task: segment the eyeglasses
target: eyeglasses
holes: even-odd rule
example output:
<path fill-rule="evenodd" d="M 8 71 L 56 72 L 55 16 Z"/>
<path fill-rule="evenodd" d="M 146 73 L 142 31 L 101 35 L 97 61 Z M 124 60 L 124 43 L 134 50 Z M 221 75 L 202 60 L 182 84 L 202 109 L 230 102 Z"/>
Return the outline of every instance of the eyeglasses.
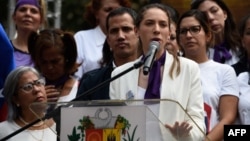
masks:
<path fill-rule="evenodd" d="M 192 26 L 188 28 L 180 28 L 177 32 L 181 35 L 186 35 L 188 31 L 193 35 L 198 34 L 201 30 L 201 26 L 199 25 L 195 25 L 197 26 Z"/>
<path fill-rule="evenodd" d="M 39 87 L 46 85 L 45 84 L 45 79 L 43 78 L 41 78 L 32 82 L 27 83 L 20 87 L 18 88 L 20 89 L 24 92 L 26 93 L 30 93 L 32 90 L 33 92 L 34 86 L 35 85 Z"/>

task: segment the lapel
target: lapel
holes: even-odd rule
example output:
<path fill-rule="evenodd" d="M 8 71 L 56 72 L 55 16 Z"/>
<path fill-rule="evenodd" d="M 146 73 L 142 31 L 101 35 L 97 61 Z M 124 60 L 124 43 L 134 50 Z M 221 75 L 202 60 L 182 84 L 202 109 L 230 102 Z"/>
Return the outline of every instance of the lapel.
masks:
<path fill-rule="evenodd" d="M 170 97 L 174 92 L 175 84 L 173 80 L 169 75 L 170 68 L 171 68 L 173 60 L 173 56 L 167 52 L 166 53 L 166 58 L 164 68 L 162 81 L 161 88 L 161 99 L 163 99 L 170 98 Z"/>

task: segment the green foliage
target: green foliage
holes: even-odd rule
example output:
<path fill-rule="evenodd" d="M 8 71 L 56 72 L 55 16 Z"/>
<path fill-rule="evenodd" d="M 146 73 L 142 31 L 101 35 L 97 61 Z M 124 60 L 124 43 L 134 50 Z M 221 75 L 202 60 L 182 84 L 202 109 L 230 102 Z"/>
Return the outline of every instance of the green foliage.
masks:
<path fill-rule="evenodd" d="M 80 138 L 80 134 L 78 134 L 76 133 L 76 129 L 74 126 L 72 133 L 72 135 L 68 135 L 68 137 L 69 141 L 78 141 Z"/>
<path fill-rule="evenodd" d="M 128 120 L 123 117 L 120 115 L 118 115 L 118 116 L 115 123 L 115 128 L 120 129 L 122 129 L 122 134 L 125 135 L 127 130 L 129 130 L 129 129 L 131 125 Z"/>
<path fill-rule="evenodd" d="M 136 125 L 133 131 L 131 137 L 129 131 L 127 134 L 127 138 L 123 138 L 123 141 L 134 141 L 134 138 L 137 127 L 137 125 Z M 141 139 L 139 138 L 135 141 L 139 141 Z"/>
<path fill-rule="evenodd" d="M 86 8 L 87 3 L 91 0 L 60 0 L 62 1 L 61 12 L 61 29 L 63 30 L 75 32 L 82 30 L 88 29 L 91 27 L 90 26 L 86 20 L 84 19 L 84 15 Z M 3 25 L 4 27 L 8 28 L 7 18 L 10 7 L 8 5 L 10 0 L 0 0 L 0 8 L 1 6 L 0 13 L 0 21 Z M 132 6 L 132 8 L 136 10 L 137 11 L 141 6 L 146 4 L 149 1 L 147 0 L 131 0 Z M 55 13 L 54 8 L 54 4 L 50 2 L 47 6 L 48 8 L 47 12 L 48 11 Z M 54 24 L 54 17 L 50 17 L 52 18 L 48 18 L 48 26 L 51 28 L 53 28 Z"/>
<path fill-rule="evenodd" d="M 86 6 L 89 1 L 90 0 L 63 0 L 62 4 L 61 17 L 61 27 L 64 31 L 65 30 L 76 32 L 80 30 L 87 29 L 89 28 L 89 24 L 84 20 L 84 14 L 86 7 Z"/>
<path fill-rule="evenodd" d="M 5 28 L 6 26 L 7 22 L 8 18 L 7 20 L 8 11 L 8 7 L 9 9 L 8 4 L 9 0 L 0 0 L 0 8 L 1 6 L 0 11 L 0 22 Z"/>
<path fill-rule="evenodd" d="M 85 130 L 88 129 L 94 129 L 94 125 L 92 121 L 91 121 L 89 116 L 83 116 L 83 118 L 79 120 L 80 124 L 77 129 L 81 131 L 81 135 L 82 141 L 83 141 L 83 140 L 85 137 Z"/>
<path fill-rule="evenodd" d="M 94 125 L 92 121 L 91 121 L 89 116 L 83 116 L 83 118 L 78 121 L 82 124 L 77 128 L 81 128 L 83 130 L 81 131 L 88 129 L 94 129 Z"/>
<path fill-rule="evenodd" d="M 81 30 L 89 29 L 90 27 L 90 26 L 86 20 L 84 19 L 84 15 L 87 3 L 91 0 L 64 0 L 62 1 L 61 20 L 61 29 L 74 32 Z M 141 6 L 146 4 L 149 1 L 147 0 L 131 0 L 132 6 L 132 8 L 136 10 L 137 11 Z"/>

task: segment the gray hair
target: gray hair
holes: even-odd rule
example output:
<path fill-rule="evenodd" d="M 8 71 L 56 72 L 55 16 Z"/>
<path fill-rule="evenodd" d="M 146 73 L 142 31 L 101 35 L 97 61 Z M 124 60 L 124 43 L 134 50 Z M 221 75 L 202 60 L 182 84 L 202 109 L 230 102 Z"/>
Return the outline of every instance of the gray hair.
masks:
<path fill-rule="evenodd" d="M 3 92 L 2 92 L 6 101 L 7 101 L 8 111 L 7 119 L 8 121 L 12 121 L 17 118 L 20 114 L 20 108 L 14 103 L 13 98 L 13 97 L 17 95 L 18 84 L 20 80 L 20 79 L 24 73 L 28 72 L 32 72 L 39 77 L 40 77 L 40 73 L 35 69 L 32 67 L 25 66 L 21 66 L 11 71 L 7 77 L 3 88 Z"/>

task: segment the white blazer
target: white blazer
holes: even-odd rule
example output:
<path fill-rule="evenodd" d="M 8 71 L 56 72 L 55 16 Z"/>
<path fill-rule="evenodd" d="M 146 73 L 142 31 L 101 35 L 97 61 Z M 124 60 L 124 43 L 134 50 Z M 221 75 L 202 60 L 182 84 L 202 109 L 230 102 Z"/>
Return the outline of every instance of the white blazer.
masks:
<path fill-rule="evenodd" d="M 161 102 L 159 110 L 159 120 L 164 124 L 168 124 L 172 126 L 177 121 L 181 122 L 186 121 L 190 123 L 193 127 L 189 136 L 182 139 L 188 141 L 199 141 L 203 140 L 205 135 L 204 112 L 202 90 L 200 76 L 200 71 L 197 63 L 191 60 L 181 57 L 180 58 L 180 64 L 181 70 L 179 75 L 177 76 L 174 74 L 175 77 L 172 79 L 169 74 L 170 69 L 173 61 L 173 56 L 166 51 L 166 59 L 164 67 L 163 77 L 160 91 L 161 93 L 161 99 L 168 99 L 176 101 L 181 105 L 192 118 L 196 124 L 186 115 L 183 111 L 178 104 L 173 103 L 169 102 Z M 120 99 L 124 100 L 128 99 L 129 94 L 137 95 L 138 86 L 139 69 L 131 71 L 110 83 L 110 99 Z M 130 62 L 115 69 L 112 73 L 112 77 L 132 66 L 135 62 Z M 198 125 L 199 127 L 195 126 Z"/>

